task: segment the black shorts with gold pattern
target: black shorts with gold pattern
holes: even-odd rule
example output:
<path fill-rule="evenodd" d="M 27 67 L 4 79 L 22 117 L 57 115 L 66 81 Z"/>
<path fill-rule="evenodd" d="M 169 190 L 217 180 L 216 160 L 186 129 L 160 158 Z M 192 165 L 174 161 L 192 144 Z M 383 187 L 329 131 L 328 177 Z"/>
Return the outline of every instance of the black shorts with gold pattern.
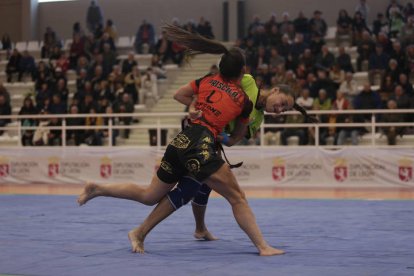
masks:
<path fill-rule="evenodd" d="M 210 130 L 203 126 L 199 125 L 191 125 L 182 131 L 171 141 L 166 150 L 157 173 L 158 178 L 167 183 L 175 183 L 183 176 L 188 175 L 200 181 L 202 181 L 217 171 L 224 163 L 222 159 L 217 153 L 217 149 L 214 137 Z"/>

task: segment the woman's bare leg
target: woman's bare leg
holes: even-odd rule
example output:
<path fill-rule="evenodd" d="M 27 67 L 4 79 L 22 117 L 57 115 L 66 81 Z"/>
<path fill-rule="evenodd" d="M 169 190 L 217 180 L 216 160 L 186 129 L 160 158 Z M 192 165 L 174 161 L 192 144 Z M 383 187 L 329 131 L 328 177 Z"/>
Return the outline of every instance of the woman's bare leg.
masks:
<path fill-rule="evenodd" d="M 192 208 L 195 220 L 196 226 L 195 232 L 194 233 L 194 237 L 197 239 L 203 239 L 207 241 L 211 241 L 216 240 L 218 239 L 210 233 L 207 228 L 205 224 L 205 214 L 207 206 L 198 205 L 193 202 L 192 203 Z"/>
<path fill-rule="evenodd" d="M 86 204 L 90 200 L 96 197 L 102 196 L 118 198 L 131 200 L 140 202 L 146 205 L 153 205 L 160 201 L 176 184 L 169 184 L 162 181 L 155 175 L 152 180 L 150 185 L 146 187 L 134 184 L 111 184 L 105 185 L 91 184 L 87 184 L 84 189 L 82 193 L 78 196 L 78 202 L 80 206 Z"/>
<path fill-rule="evenodd" d="M 284 251 L 271 247 L 264 239 L 260 230 L 256 222 L 255 216 L 249 206 L 243 191 L 242 191 L 228 165 L 224 164 L 219 170 L 208 178 L 204 183 L 220 194 L 228 200 L 232 207 L 234 216 L 238 224 L 251 240 L 258 249 L 261 256 L 267 256 L 283 254 Z"/>
<path fill-rule="evenodd" d="M 131 243 L 132 248 L 132 252 L 137 253 L 144 253 L 144 241 L 148 233 L 158 224 L 165 219 L 175 211 L 175 209 L 166 196 L 164 197 L 140 226 L 132 230 L 128 233 L 128 237 Z"/>

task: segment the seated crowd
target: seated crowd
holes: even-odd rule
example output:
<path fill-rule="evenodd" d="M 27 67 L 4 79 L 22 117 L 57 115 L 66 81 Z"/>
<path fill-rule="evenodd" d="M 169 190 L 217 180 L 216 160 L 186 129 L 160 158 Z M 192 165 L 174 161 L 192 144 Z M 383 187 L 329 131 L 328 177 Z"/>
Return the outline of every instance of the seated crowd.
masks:
<path fill-rule="evenodd" d="M 384 16 L 379 14 L 380 25 L 377 18 L 373 23 L 373 29 L 369 28 L 364 16 L 357 7 L 353 18 L 350 18 L 345 10 L 340 11 L 337 23 L 336 52 L 328 47 L 325 40 L 328 29 L 321 12 L 316 10 L 311 18 L 307 18 L 301 11 L 295 19 L 291 19 L 289 13 L 285 12 L 279 22 L 273 13 L 268 21 L 263 22 L 256 15 L 248 28 L 246 37 L 237 40 L 236 45 L 245 50 L 249 72 L 255 77 L 259 88 L 269 88 L 277 84 L 286 84 L 290 86 L 296 98 L 297 103 L 309 110 L 383 109 L 397 109 L 414 108 L 414 92 L 410 79 L 414 79 L 414 10 L 410 4 L 405 7 L 399 6 L 396 1 L 392 0 Z M 371 128 L 357 127 L 331 127 L 319 129 L 319 144 L 326 145 L 330 136 L 333 145 L 341 145 L 349 143 L 358 144 L 360 136 L 368 132 Z M 267 144 L 278 144 L 287 145 L 289 137 L 296 136 L 300 145 L 315 144 L 315 128 L 285 128 L 283 129 L 267 129 L 264 139 Z M 322 123 L 371 122 L 371 114 L 365 115 L 343 115 L 333 116 L 323 115 L 319 118 Z M 413 130 L 406 128 L 384 127 L 376 130 L 386 134 L 389 144 L 396 144 L 396 135 L 402 135 Z M 413 114 L 384 114 L 375 118 L 383 122 L 413 122 Z M 266 116 L 266 123 L 306 123 L 301 116 Z M 359 88 L 354 78 L 355 74 L 362 71 L 368 71 L 368 81 Z M 347 51 L 349 48 L 342 46 L 341 39 L 345 39 L 349 45 L 355 46 L 358 54 L 355 64 Z M 259 136 L 243 143 L 248 144 L 259 144 Z M 402 21 L 398 29 L 394 22 L 398 16 Z M 360 6 L 366 1 L 361 0 Z"/>
<path fill-rule="evenodd" d="M 351 19 L 346 10 L 341 9 L 338 15 L 335 40 L 337 44 L 336 51 L 328 47 L 325 40 L 328 28 L 321 11 L 316 10 L 310 19 L 301 11 L 293 20 L 286 11 L 279 21 L 274 13 L 265 23 L 257 15 L 248 27 L 246 36 L 237 40 L 235 45 L 245 50 L 248 72 L 254 76 L 259 87 L 268 88 L 278 84 L 286 84 L 291 87 L 298 103 L 309 110 L 390 109 L 414 108 L 414 92 L 410 80 L 414 78 L 414 9 L 410 3 L 404 7 L 392 0 L 384 13 L 380 13 L 373 22 L 367 22 L 366 0 L 360 0 Z M 167 40 L 162 33 L 157 40 L 153 25 L 144 20 L 137 32 L 134 45 L 136 53 L 152 53 L 152 64 L 144 73 L 139 70 L 133 53 L 129 54 L 127 60 L 117 61 L 116 46 L 117 32 L 113 22 L 109 19 L 104 27 L 102 23 L 88 24 L 90 34 L 86 35 L 78 22 L 73 27 L 73 42 L 67 52 L 63 50 L 59 39 L 51 28 L 46 29 L 41 55 L 49 61 L 36 64 L 33 58 L 25 51 L 22 56 L 17 50 L 13 50 L 6 68 L 9 82 L 16 72 L 19 80 L 27 73 L 36 83 L 35 105 L 31 97 L 26 98 L 20 114 L 55 113 L 112 113 L 133 112 L 135 104 L 145 102 L 144 87 L 152 81 L 166 76 L 162 66 L 167 62 L 182 64 L 185 49 Z M 349 142 L 357 144 L 360 136 L 370 130 L 363 127 L 331 127 L 320 128 L 318 144 L 325 145 L 330 137 L 335 145 L 342 145 Z M 297 136 L 300 145 L 313 144 L 315 139 L 315 128 L 287 128 L 283 129 L 266 129 L 266 144 L 288 144 L 288 137 Z M 372 117 L 368 115 L 319 116 L 321 123 L 370 122 Z M 193 21 L 182 26 L 192 32 L 197 32 L 207 37 L 214 37 L 209 22 L 202 18 L 197 26 Z M 109 135 L 101 131 L 98 136 L 94 133 L 77 135 L 70 133 L 75 143 L 102 144 L 102 137 Z M 387 136 L 389 144 L 396 144 L 396 136 L 413 130 L 407 128 L 383 127 L 381 131 Z M 304 123 L 300 116 L 266 116 L 266 123 Z M 376 119 L 384 122 L 403 121 L 413 121 L 413 115 L 383 114 Z M 73 69 L 77 75 L 76 92 L 70 99 L 68 91 L 66 72 Z M 368 81 L 360 88 L 354 79 L 355 73 L 368 71 Z M 344 39 L 357 50 L 356 62 L 341 43 Z M 81 123 L 97 125 L 109 122 L 91 119 Z M 2 45 L 11 48 L 10 38 L 4 37 Z M 260 138 L 255 136 L 244 144 L 255 144 Z M 120 118 L 118 123 L 130 124 L 132 119 Z M 28 138 L 26 145 L 35 140 Z M 40 124 L 29 121 L 23 124 Z M 34 131 L 27 131 L 30 138 Z M 10 97 L 5 95 L 5 103 Z M 75 121 L 70 123 L 74 125 L 80 123 Z M 116 131 L 111 137 L 118 136 Z M 176 19 L 172 24 L 179 24 Z"/>
<path fill-rule="evenodd" d="M 24 115 L 47 114 L 92 114 L 85 119 L 71 118 L 66 120 L 66 126 L 84 125 L 97 127 L 92 130 L 70 130 L 66 132 L 67 144 L 73 144 L 102 145 L 105 137 L 109 137 L 108 130 L 98 128 L 109 123 L 108 119 L 102 119 L 93 115 L 99 113 L 133 113 L 136 104 L 145 104 L 148 97 L 158 101 L 157 80 L 166 78 L 166 71 L 163 67 L 165 63 L 173 62 L 180 66 L 184 57 L 184 48 L 165 39 L 162 34 L 156 42 L 153 25 L 144 20 L 136 35 L 134 47 L 138 54 L 148 53 L 152 55 L 150 66 L 144 70 L 140 70 L 135 54 L 132 50 L 125 60 L 120 60 L 117 54 L 116 40 L 118 35 L 113 20 L 107 20 L 106 25 L 88 22 L 89 35 L 83 30 L 80 23 L 76 22 L 73 26 L 72 42 L 65 50 L 62 43 L 52 28 L 48 27 L 45 32 L 41 52 L 41 59 L 37 63 L 27 50 L 21 53 L 16 49 L 12 49 L 12 44 L 9 37 L 5 35 L 2 40 L 2 46 L 9 54 L 8 62 L 6 67 L 7 81 L 11 82 L 15 79 L 20 82 L 24 76 L 34 81 L 34 94 L 28 94 L 25 98 L 19 114 Z M 24 126 L 37 126 L 36 130 L 23 130 L 22 145 L 62 145 L 62 134 L 60 130 L 49 130 L 44 126 L 61 126 L 62 120 L 51 117 L 51 119 L 41 120 L 26 119 L 20 123 Z M 10 115 L 12 111 L 9 94 L 4 85 L 0 82 L 0 115 Z M 198 26 L 191 22 L 183 26 L 189 30 L 197 31 L 207 37 L 214 37 L 209 22 L 202 17 Z M 76 75 L 76 89 L 73 94 L 69 93 L 68 84 L 68 72 Z M 119 124 L 130 125 L 133 120 L 129 117 L 118 117 L 111 124 Z M 112 144 L 116 145 L 116 138 L 120 135 L 119 130 L 112 130 Z M 129 137 L 129 130 L 120 131 L 125 139 Z M 11 120 L 0 120 L 0 126 L 5 126 Z"/>

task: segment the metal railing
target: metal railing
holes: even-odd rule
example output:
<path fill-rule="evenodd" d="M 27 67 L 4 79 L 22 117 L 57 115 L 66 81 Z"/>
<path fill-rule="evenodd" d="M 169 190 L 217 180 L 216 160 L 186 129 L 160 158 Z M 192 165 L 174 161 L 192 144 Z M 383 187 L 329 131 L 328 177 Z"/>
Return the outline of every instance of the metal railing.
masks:
<path fill-rule="evenodd" d="M 22 126 L 19 120 L 28 119 L 32 119 L 36 120 L 56 118 L 61 119 L 61 125 L 57 126 L 41 126 L 47 130 L 62 130 L 62 146 L 67 147 L 66 135 L 68 130 L 81 130 L 96 129 L 108 131 L 108 146 L 113 147 L 113 130 L 132 129 L 156 129 L 157 137 L 157 148 L 161 148 L 161 129 L 174 129 L 179 130 L 182 124 L 168 124 L 162 123 L 162 118 L 177 118 L 177 120 L 184 118 L 187 114 L 183 112 L 177 112 L 173 113 L 134 113 L 100 114 L 69 114 L 25 115 L 16 115 L 0 116 L 0 120 L 5 119 L 9 119 L 20 123 L 13 125 L 0 126 L 0 130 L 7 131 L 17 131 L 18 141 L 18 146 L 22 146 L 21 141 L 23 131 L 28 130 L 36 130 L 39 126 Z M 309 111 L 308 113 L 312 115 L 337 115 L 346 114 L 350 115 L 359 114 L 368 114 L 372 116 L 370 122 L 360 123 L 324 123 L 312 124 L 308 123 L 296 124 L 269 124 L 263 123 L 260 129 L 260 143 L 259 147 L 264 147 L 264 137 L 265 129 L 274 128 L 315 128 L 315 146 L 322 147 L 319 143 L 320 128 L 339 127 L 362 127 L 370 129 L 371 141 L 370 147 L 376 147 L 376 129 L 379 127 L 414 127 L 414 122 L 397 122 L 387 123 L 379 122 L 376 117 L 379 114 L 413 114 L 414 110 L 410 109 L 396 109 L 392 110 L 384 109 L 378 110 L 321 110 Z M 67 119 L 72 118 L 97 118 L 99 117 L 109 119 L 107 124 L 98 126 L 94 125 L 88 126 L 84 125 L 74 126 L 67 126 Z M 147 124 L 143 123 L 128 125 L 116 125 L 113 123 L 115 118 L 156 118 L 155 124 Z M 290 111 L 277 116 L 300 114 L 295 111 Z M 328 148 L 332 146 L 322 146 Z M 272 115 L 267 112 L 266 115 Z M 343 147 L 341 146 L 333 146 L 335 147 Z"/>

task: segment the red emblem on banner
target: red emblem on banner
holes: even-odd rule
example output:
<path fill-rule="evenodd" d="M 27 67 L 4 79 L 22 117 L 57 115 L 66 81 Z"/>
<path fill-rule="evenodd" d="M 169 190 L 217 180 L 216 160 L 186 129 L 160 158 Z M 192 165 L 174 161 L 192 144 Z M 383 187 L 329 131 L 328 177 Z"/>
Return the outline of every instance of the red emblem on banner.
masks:
<path fill-rule="evenodd" d="M 348 176 L 348 171 L 346 166 L 338 166 L 334 168 L 334 176 L 337 181 L 342 182 L 346 180 Z"/>
<path fill-rule="evenodd" d="M 112 168 L 111 164 L 101 164 L 100 169 L 100 173 L 101 177 L 105 178 L 109 178 L 110 177 L 112 172 Z"/>
<path fill-rule="evenodd" d="M 283 166 L 274 166 L 272 169 L 272 175 L 274 180 L 277 181 L 281 181 L 285 176 L 285 167 Z"/>
<path fill-rule="evenodd" d="M 59 164 L 55 163 L 53 163 L 48 165 L 48 173 L 49 177 L 56 177 L 59 173 Z"/>
<path fill-rule="evenodd" d="M 399 169 L 399 177 L 401 181 L 407 182 L 411 180 L 412 178 L 412 167 L 404 166 L 400 166 Z"/>
<path fill-rule="evenodd" d="M 0 164 L 0 177 L 7 177 L 9 174 L 9 164 Z"/>

